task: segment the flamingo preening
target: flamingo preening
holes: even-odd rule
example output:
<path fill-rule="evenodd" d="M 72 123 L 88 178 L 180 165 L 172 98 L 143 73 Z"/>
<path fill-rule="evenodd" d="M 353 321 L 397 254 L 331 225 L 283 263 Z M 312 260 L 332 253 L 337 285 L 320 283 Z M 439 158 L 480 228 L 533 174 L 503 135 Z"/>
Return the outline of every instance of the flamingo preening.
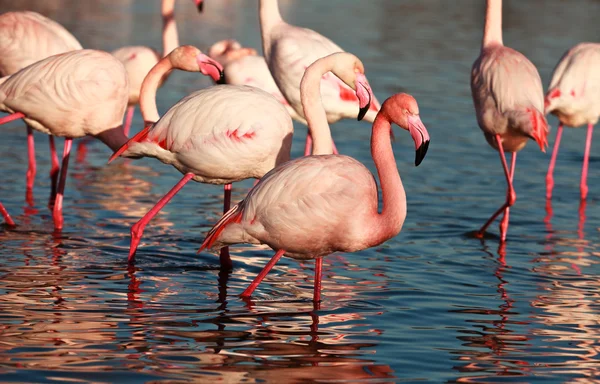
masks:
<path fill-rule="evenodd" d="M 554 70 L 550 84 L 545 99 L 545 114 L 552 113 L 559 119 L 559 125 L 546 179 L 547 189 L 546 198 L 551 200 L 554 183 L 553 174 L 564 125 L 571 127 L 577 127 L 587 124 L 587 133 L 580 184 L 580 192 L 581 200 L 585 200 L 588 193 L 587 176 L 593 129 L 600 116 L 600 73 L 598 69 L 600 65 L 600 43 L 580 43 L 573 47 L 564 54 Z"/>
<path fill-rule="evenodd" d="M 502 0 L 487 0 L 485 25 L 480 55 L 473 65 L 471 75 L 471 89 L 478 123 L 489 145 L 499 152 L 508 187 L 506 201 L 488 220 L 478 231 L 478 236 L 482 236 L 486 229 L 500 214 L 504 213 L 500 226 L 500 239 L 505 242 L 509 221 L 509 209 L 517 199 L 513 186 L 513 178 L 515 169 L 517 152 L 523 148 L 529 139 L 535 140 L 544 152 L 547 145 L 548 126 L 543 113 L 544 99 L 541 79 L 535 66 L 522 54 L 503 45 L 502 36 Z M 511 165 L 509 169 L 504 152 L 512 152 Z"/>

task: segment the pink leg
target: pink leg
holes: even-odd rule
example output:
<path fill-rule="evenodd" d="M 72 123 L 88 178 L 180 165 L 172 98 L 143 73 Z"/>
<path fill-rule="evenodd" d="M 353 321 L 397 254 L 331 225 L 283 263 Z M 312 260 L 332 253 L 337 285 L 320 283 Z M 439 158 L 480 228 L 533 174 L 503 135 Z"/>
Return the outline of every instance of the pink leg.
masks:
<path fill-rule="evenodd" d="M 31 193 L 34 184 L 34 180 L 36 173 L 35 145 L 34 140 L 33 131 L 31 127 L 27 126 L 28 155 L 29 160 L 27 173 L 26 174 L 26 184 L 27 192 Z"/>
<path fill-rule="evenodd" d="M 229 251 L 229 247 L 223 247 L 220 251 L 220 264 L 222 269 L 232 269 L 233 266 Z M 224 187 L 224 205 L 223 212 L 224 214 L 229 211 L 231 203 L 231 197 L 232 185 L 227 183 Z"/>
<path fill-rule="evenodd" d="M 309 131 L 307 134 L 305 146 L 304 156 L 308 156 L 311 154 L 312 150 L 312 137 Z"/>
<path fill-rule="evenodd" d="M 276 252 L 276 253 L 263 269 L 257 276 L 249 286 L 241 295 L 241 297 L 250 297 L 253 292 L 260 283 L 273 267 L 279 260 L 285 252 L 285 250 L 280 250 Z"/>
<path fill-rule="evenodd" d="M 9 115 L 0 118 L 0 125 L 16 120 L 17 120 L 25 116 L 24 114 L 19 112 L 16 112 Z"/>
<path fill-rule="evenodd" d="M 321 301 L 321 297 L 320 293 L 321 289 L 322 269 L 323 259 L 324 258 L 320 257 L 315 260 L 315 272 L 314 285 L 313 300 L 316 304 L 317 303 Z"/>
<path fill-rule="evenodd" d="M 61 168 L 59 181 L 57 193 L 53 212 L 54 226 L 56 231 L 62 230 L 64 221 L 62 211 L 62 206 L 68 168 L 69 157 L 72 145 L 72 138 L 66 138 L 64 146 L 62 164 Z"/>
<path fill-rule="evenodd" d="M 497 217 L 499 215 L 504 212 L 506 208 L 512 206 L 516 199 L 516 195 L 510 178 L 510 174 L 502 145 L 500 136 L 496 134 L 496 139 L 498 144 L 500 156 L 508 186 L 508 190 L 506 202 L 496 211 L 480 229 L 478 232 L 479 237 L 483 235 L 487 228 Z"/>
<path fill-rule="evenodd" d="M 50 200 L 49 204 L 52 205 L 54 201 L 57 191 L 57 187 L 59 172 L 60 168 L 54 140 L 54 136 L 49 136 L 49 142 L 51 158 L 51 171 L 50 169 L 51 189 Z"/>
<path fill-rule="evenodd" d="M 509 221 L 509 214 L 510 208 L 506 207 L 503 217 L 500 224 L 501 242 L 505 242 Z M 510 175 L 510 179 L 511 185 L 514 178 L 514 174 L 516 163 L 516 159 L 517 153 L 513 151 L 511 161 Z M 510 196 L 510 188 L 507 192 L 507 196 Z"/>
<path fill-rule="evenodd" d="M 581 182 L 580 186 L 581 198 L 582 200 L 586 199 L 588 192 L 587 180 L 589 157 L 591 147 L 593 128 L 593 124 L 588 124 L 588 129 L 587 133 L 583 165 L 581 177 Z"/>
<path fill-rule="evenodd" d="M 2 204 L 1 202 L 0 204 L 0 213 L 4 218 L 5 221 L 8 226 L 14 226 L 16 225 L 12 218 L 10 216 L 8 212 Z"/>
<path fill-rule="evenodd" d="M 548 170 L 546 177 L 546 198 L 551 200 L 554 183 L 553 177 L 553 173 L 560 143 L 563 130 L 563 124 L 561 123 L 558 127 L 556 137 L 552 154 Z"/>
<path fill-rule="evenodd" d="M 145 227 L 149 222 L 172 198 L 186 183 L 194 177 L 194 173 L 186 173 L 183 177 L 164 197 L 160 199 L 154 207 L 135 224 L 131 227 L 131 237 L 130 250 L 128 260 L 129 263 L 133 262 L 135 258 L 135 253 L 136 251 Z"/>
<path fill-rule="evenodd" d="M 126 114 L 125 124 L 123 128 L 123 129 L 125 136 L 129 136 L 129 133 L 133 118 L 135 110 L 135 106 L 128 106 Z"/>

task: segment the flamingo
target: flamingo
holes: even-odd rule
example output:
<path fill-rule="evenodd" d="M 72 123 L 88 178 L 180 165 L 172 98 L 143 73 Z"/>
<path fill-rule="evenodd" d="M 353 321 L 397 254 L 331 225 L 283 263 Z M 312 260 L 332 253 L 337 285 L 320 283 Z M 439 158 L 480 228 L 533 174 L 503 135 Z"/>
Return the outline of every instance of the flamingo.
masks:
<path fill-rule="evenodd" d="M 509 209 L 517 199 L 513 186 L 513 177 L 515 169 L 517 152 L 525 146 L 529 138 L 536 140 L 543 153 L 547 144 L 548 125 L 543 113 L 543 93 L 541 79 L 535 66 L 522 54 L 503 45 L 502 36 L 502 0 L 487 0 L 485 26 L 480 55 L 473 65 L 471 75 L 471 89 L 478 123 L 489 145 L 498 150 L 508 186 L 506 201 L 477 232 L 477 236 L 481 237 L 487 228 L 500 214 L 504 212 L 500 227 L 501 242 L 505 242 L 509 219 Z M 510 170 L 505 157 L 505 151 L 512 153 Z"/>
<path fill-rule="evenodd" d="M 0 120 L 0 124 L 8 121 L 22 118 L 31 128 L 47 134 L 65 138 L 65 142 L 59 181 L 53 211 L 54 227 L 59 232 L 63 227 L 62 203 L 72 139 L 88 135 L 96 137 L 115 151 L 127 141 L 121 126 L 127 102 L 128 84 L 127 74 L 121 62 L 106 52 L 94 50 L 77 50 L 53 56 L 37 62 L 8 77 L 0 79 L 0 111 L 11 113 Z"/>
<path fill-rule="evenodd" d="M 270 72 L 264 57 L 258 55 L 256 50 L 252 48 L 243 47 L 238 41 L 229 39 L 220 41 L 212 45 L 209 49 L 208 56 L 217 61 L 224 67 L 224 82 L 228 84 L 239 85 L 248 85 L 257 87 L 273 95 L 279 102 L 283 104 L 290 115 L 293 119 L 307 125 L 306 120 L 296 112 L 285 99 L 274 80 Z"/>
<path fill-rule="evenodd" d="M 600 116 L 600 77 L 596 69 L 600 64 L 600 43 L 580 43 L 571 48 L 562 57 L 554 70 L 548 91 L 545 98 L 545 114 L 551 113 L 558 117 L 559 121 L 554 147 L 546 179 L 547 186 L 546 197 L 550 201 L 554 184 L 553 173 L 564 125 L 576 128 L 587 123 L 588 126 L 580 186 L 580 192 L 581 200 L 585 200 L 588 193 L 587 180 L 589 157 L 591 147 L 593 128 Z"/>
<path fill-rule="evenodd" d="M 302 77 L 306 68 L 318 59 L 336 52 L 344 52 L 341 48 L 327 38 L 312 30 L 298 27 L 288 24 L 282 19 L 279 9 L 278 0 L 260 0 L 259 5 L 260 22 L 263 50 L 267 64 L 276 83 L 284 97 L 299 116 L 305 117 L 301 106 L 300 85 Z M 333 123 L 345 118 L 351 118 L 355 117 L 356 95 L 350 88 L 333 75 L 327 74 L 321 85 L 321 93 L 328 122 Z M 374 99 L 369 110 L 364 117 L 368 122 L 373 122 L 377 112 L 380 108 L 380 103 Z M 304 155 L 309 155 L 311 138 L 309 131 Z"/>
<path fill-rule="evenodd" d="M 0 76 L 5 77 L 13 74 L 26 67 L 47 57 L 66 52 L 82 49 L 81 45 L 74 36 L 58 23 L 38 13 L 30 11 L 23 11 L 19 12 L 8 12 L 0 15 L 0 61 Z M 28 156 L 29 162 L 26 174 L 27 200 L 33 205 L 32 191 L 36 172 L 35 147 L 32 127 L 27 126 Z M 50 175 L 52 182 L 52 197 L 55 193 L 59 169 L 59 164 L 53 137 L 50 134 L 51 168 Z"/>
<path fill-rule="evenodd" d="M 316 259 L 313 298 L 314 303 L 320 302 L 322 258 L 336 251 L 345 252 L 355 252 L 378 245 L 395 236 L 400 232 L 406 216 L 406 196 L 397 168 L 391 145 L 391 122 L 410 132 L 416 147 L 415 165 L 419 165 L 428 150 L 429 135 L 420 118 L 416 100 L 408 94 L 396 94 L 385 101 L 373 124 L 371 140 L 371 153 L 379 175 L 383 197 L 383 210 L 378 214 L 378 191 L 374 177 L 363 164 L 348 156 L 328 154 L 332 152 L 332 147 L 320 149 L 317 144 L 321 138 L 315 135 L 314 155 L 299 158 L 280 165 L 265 175 L 241 202 L 228 211 L 208 233 L 200 249 L 217 248 L 239 243 L 266 244 L 277 252 L 241 296 L 249 297 L 271 269 L 283 255 L 300 260 Z M 322 107 L 318 114 L 325 118 L 325 112 Z"/>
<path fill-rule="evenodd" d="M 120 48 L 111 53 L 124 64 L 129 78 L 130 90 L 125 122 L 124 129 L 125 135 L 128 135 L 136 106 L 139 102 L 140 93 L 142 84 L 145 77 L 161 58 L 166 56 L 174 49 L 179 46 L 178 36 L 174 13 L 175 0 L 162 0 L 161 5 L 161 13 L 163 21 L 163 30 L 162 35 L 163 49 L 162 56 L 155 50 L 146 46 L 128 46 Z M 202 0 L 194 0 L 201 10 Z M 162 81 L 166 80 L 167 75 L 166 73 Z"/>
<path fill-rule="evenodd" d="M 0 201 L 0 215 L 1 213 L 4 218 L 5 222 L 8 226 L 14 227 L 16 225 L 14 221 L 8 212 L 2 204 Z"/>

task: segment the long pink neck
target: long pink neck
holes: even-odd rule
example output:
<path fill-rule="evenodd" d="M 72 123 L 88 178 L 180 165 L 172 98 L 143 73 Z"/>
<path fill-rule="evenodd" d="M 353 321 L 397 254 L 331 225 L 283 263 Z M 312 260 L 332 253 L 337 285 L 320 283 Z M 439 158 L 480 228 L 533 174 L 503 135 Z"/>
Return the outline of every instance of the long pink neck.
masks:
<path fill-rule="evenodd" d="M 503 45 L 502 34 L 502 0 L 487 0 L 486 5 L 486 14 L 484 32 L 482 44 L 482 48 L 495 44 Z"/>
<path fill-rule="evenodd" d="M 128 141 L 128 137 L 124 134 L 122 125 L 114 128 L 104 131 L 95 136 L 95 137 L 101 141 L 110 148 L 114 153 L 119 149 Z"/>
<path fill-rule="evenodd" d="M 278 0 L 260 0 L 259 5 L 259 18 L 261 31 L 263 50 L 264 55 L 268 58 L 270 57 L 271 33 L 272 29 L 279 23 L 283 22 L 279 9 Z"/>
<path fill-rule="evenodd" d="M 302 107 L 307 121 L 309 131 L 313 139 L 313 155 L 333 154 L 333 143 L 330 129 L 322 102 L 320 90 L 320 83 L 324 74 L 334 69 L 337 56 L 329 56 L 314 63 L 306 70 L 301 82 L 300 89 Z"/>
<path fill-rule="evenodd" d="M 160 116 L 157 109 L 156 100 L 156 94 L 164 76 L 171 70 L 174 68 L 169 56 L 168 56 L 161 59 L 158 64 L 155 65 L 145 78 L 142 84 L 140 95 L 140 109 L 145 122 L 155 122 L 159 120 Z"/>
<path fill-rule="evenodd" d="M 387 113 L 385 111 L 378 114 L 373 125 L 371 140 L 371 153 L 378 172 L 382 191 L 383 207 L 381 213 L 373 212 L 370 223 L 364 227 L 369 228 L 369 246 L 374 246 L 382 243 L 400 232 L 406 216 L 406 195 L 398 171 L 392 148 L 390 135 L 391 123 Z"/>
<path fill-rule="evenodd" d="M 171 51 L 179 46 L 179 42 L 177 29 L 175 20 L 174 11 L 175 0 L 162 0 L 161 11 L 162 16 L 163 20 L 163 34 L 162 38 L 163 42 L 163 57 L 167 56 Z"/>

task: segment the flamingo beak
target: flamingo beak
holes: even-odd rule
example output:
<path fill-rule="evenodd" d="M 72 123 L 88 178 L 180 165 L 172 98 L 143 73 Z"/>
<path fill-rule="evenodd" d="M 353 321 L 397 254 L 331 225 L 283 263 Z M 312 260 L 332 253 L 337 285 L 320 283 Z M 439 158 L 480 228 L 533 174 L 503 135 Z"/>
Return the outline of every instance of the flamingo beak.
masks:
<path fill-rule="evenodd" d="M 215 83 L 220 84 L 224 84 L 224 74 L 222 65 L 218 62 L 204 54 L 200 54 L 197 56 L 197 60 L 201 73 L 211 77 Z"/>
<path fill-rule="evenodd" d="M 371 102 L 373 98 L 372 91 L 368 82 L 365 75 L 361 73 L 357 73 L 355 83 L 356 95 L 359 101 L 359 113 L 357 119 L 359 121 L 361 121 L 369 110 L 371 105 Z"/>
<path fill-rule="evenodd" d="M 199 13 L 202 13 L 203 11 L 203 0 L 195 0 L 196 6 L 198 10 Z"/>
<path fill-rule="evenodd" d="M 409 115 L 408 118 L 408 129 L 415 143 L 416 152 L 415 161 L 415 166 L 417 166 L 422 162 L 425 157 L 428 150 L 429 145 L 430 141 L 430 137 L 426 128 L 420 119 L 419 115 Z"/>

